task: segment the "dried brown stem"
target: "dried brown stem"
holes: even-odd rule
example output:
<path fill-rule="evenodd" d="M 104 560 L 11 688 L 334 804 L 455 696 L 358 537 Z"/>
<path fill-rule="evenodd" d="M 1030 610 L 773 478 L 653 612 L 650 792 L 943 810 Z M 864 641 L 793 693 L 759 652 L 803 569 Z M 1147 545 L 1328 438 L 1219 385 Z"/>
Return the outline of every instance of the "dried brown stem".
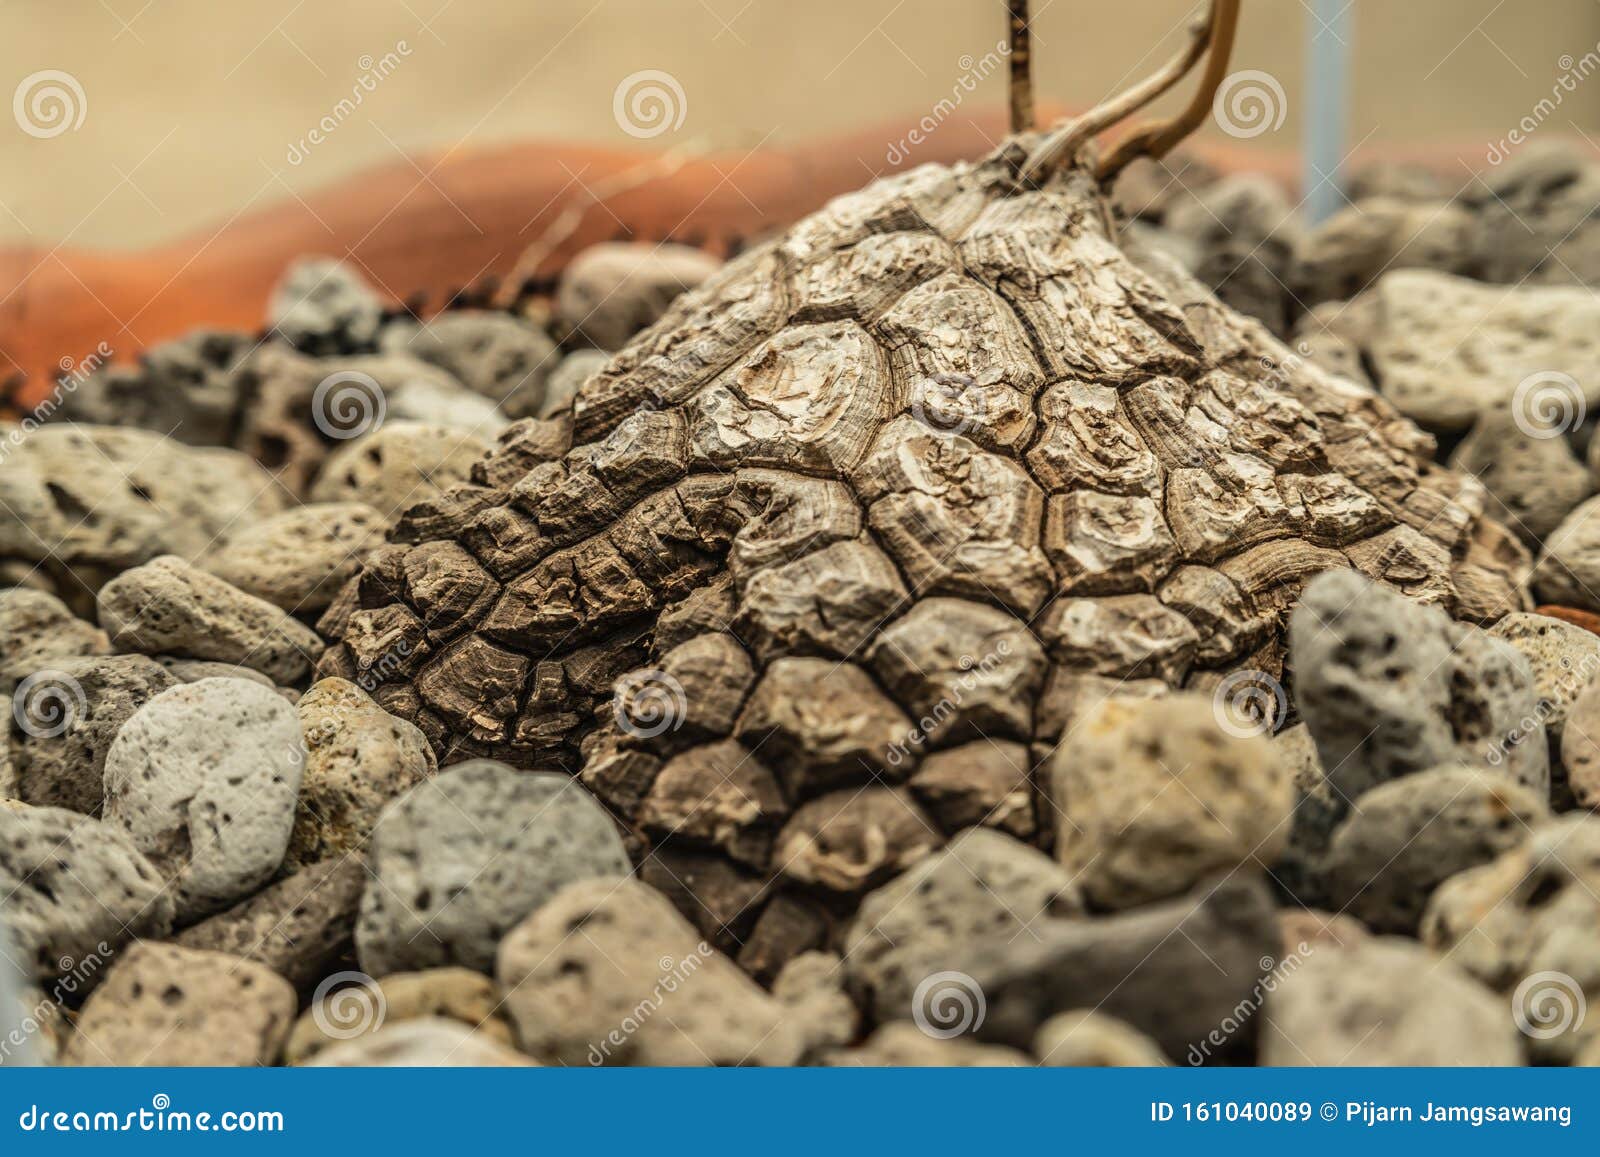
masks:
<path fill-rule="evenodd" d="M 1029 30 L 1029 0 L 1007 0 L 1010 20 L 1009 36 L 1010 98 L 1010 132 L 1016 134 L 1032 130 L 1035 124 L 1035 114 L 1031 67 L 1031 54 Z"/>
<path fill-rule="evenodd" d="M 1211 110 L 1216 94 L 1226 77 L 1239 20 L 1241 0 L 1214 0 L 1209 22 L 1210 55 L 1201 83 L 1189 104 L 1180 114 L 1167 120 L 1142 126 L 1130 132 L 1100 164 L 1099 174 L 1103 180 L 1109 180 L 1135 159 L 1143 155 L 1159 160 L 1203 123 Z"/>
<path fill-rule="evenodd" d="M 1100 175 L 1107 180 L 1138 156 L 1161 157 L 1203 122 L 1217 90 L 1224 79 L 1238 24 L 1240 0 L 1213 0 L 1206 18 L 1190 27 L 1188 42 L 1166 65 L 1140 83 L 1057 129 L 1028 157 L 1022 178 L 1034 183 L 1070 159 L 1089 140 L 1155 101 L 1179 83 L 1209 49 L 1210 55 L 1202 85 L 1188 106 L 1176 117 L 1135 129 L 1100 166 Z"/>

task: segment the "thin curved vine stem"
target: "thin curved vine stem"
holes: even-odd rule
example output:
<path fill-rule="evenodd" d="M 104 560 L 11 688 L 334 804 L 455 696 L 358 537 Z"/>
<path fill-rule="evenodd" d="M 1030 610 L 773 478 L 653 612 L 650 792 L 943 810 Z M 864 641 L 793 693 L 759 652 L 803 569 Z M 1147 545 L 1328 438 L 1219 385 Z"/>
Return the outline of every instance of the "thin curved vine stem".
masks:
<path fill-rule="evenodd" d="M 1101 161 L 1098 171 L 1101 180 L 1109 180 L 1139 156 L 1161 159 L 1202 124 L 1210 113 L 1217 93 L 1226 78 L 1239 23 L 1242 0 L 1214 0 L 1209 25 L 1210 55 L 1200 84 L 1185 110 L 1170 119 L 1141 126 L 1131 132 Z"/>

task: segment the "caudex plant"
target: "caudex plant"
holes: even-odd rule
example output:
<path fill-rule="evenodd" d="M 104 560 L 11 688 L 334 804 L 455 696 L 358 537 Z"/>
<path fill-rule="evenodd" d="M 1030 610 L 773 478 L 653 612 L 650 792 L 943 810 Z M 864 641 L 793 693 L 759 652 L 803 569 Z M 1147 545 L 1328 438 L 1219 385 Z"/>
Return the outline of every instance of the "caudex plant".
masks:
<path fill-rule="evenodd" d="M 1018 132 L 980 162 L 916 167 L 844 196 L 722 268 L 584 383 L 569 411 L 516 424 L 468 483 L 411 509 L 319 624 L 331 642 L 319 674 L 364 679 L 385 709 L 419 724 L 445 765 L 476 756 L 573 773 L 632 830 L 641 873 L 757 976 L 818 945 L 845 946 L 861 898 L 974 824 L 998 828 L 1073 861 L 1095 856 L 1049 802 L 1052 753 L 1075 719 L 1114 688 L 1209 691 L 1238 670 L 1283 678 L 1286 613 L 1311 575 L 1350 567 L 1476 622 L 1519 608 L 1527 556 L 1483 511 L 1479 488 L 1431 462 L 1429 441 L 1377 396 L 1325 375 L 1113 222 L 1105 184 L 1137 156 L 1162 157 L 1203 119 L 1226 69 L 1240 14 L 1238 0 L 1216 0 L 1174 60 L 1132 89 L 1049 133 L 1031 132 L 1025 52 L 1013 90 Z M 1204 59 L 1200 89 L 1177 116 L 1134 129 L 1102 154 L 1090 142 L 1174 87 Z M 377 827 L 372 870 L 404 858 Z M 431 940 L 426 965 L 449 961 L 453 946 Z M 399 903 L 386 888 L 367 889 L 372 905 Z"/>

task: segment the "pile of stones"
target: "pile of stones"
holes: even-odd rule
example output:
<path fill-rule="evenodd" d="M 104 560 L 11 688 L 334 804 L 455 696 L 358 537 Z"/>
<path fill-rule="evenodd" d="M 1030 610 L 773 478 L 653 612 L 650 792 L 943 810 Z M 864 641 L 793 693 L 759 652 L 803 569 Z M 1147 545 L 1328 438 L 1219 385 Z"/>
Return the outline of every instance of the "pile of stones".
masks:
<path fill-rule="evenodd" d="M 0 1051 L 73 1065 L 723 1065 L 1600 1064 L 1600 800 L 1600 508 L 1586 414 L 1595 355 L 1584 246 L 1559 227 L 1596 174 L 1536 155 L 1454 198 L 1422 174 L 1369 175 L 1347 215 L 1307 232 L 1279 193 L 1256 179 L 1129 175 L 1115 225 L 1081 172 L 1044 191 L 1019 190 L 1005 149 L 983 163 L 880 181 L 724 267 L 682 247 L 596 246 L 568 268 L 553 302 L 419 317 L 391 308 L 348 266 L 314 259 L 290 268 L 260 335 L 199 333 L 61 390 L 49 419 L 0 429 L 0 687 L 13 707 L 0 750 L 0 913 L 23 992 L 0 1017 Z M 1505 242 L 1508 205 L 1554 232 L 1548 253 Z M 1553 380 L 1570 413 L 1528 402 Z"/>

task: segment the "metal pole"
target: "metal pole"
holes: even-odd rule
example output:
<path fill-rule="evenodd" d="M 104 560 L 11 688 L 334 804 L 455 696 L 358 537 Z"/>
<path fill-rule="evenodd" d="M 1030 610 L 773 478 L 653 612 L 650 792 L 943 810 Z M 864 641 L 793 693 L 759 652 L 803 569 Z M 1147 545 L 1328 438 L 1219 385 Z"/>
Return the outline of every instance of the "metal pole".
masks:
<path fill-rule="evenodd" d="M 1320 223 L 1346 204 L 1341 170 L 1346 148 L 1349 99 L 1349 66 L 1355 32 L 1354 0 L 1311 0 L 1306 12 L 1307 44 L 1307 100 L 1304 112 L 1303 189 L 1305 196 L 1304 213 L 1310 224 Z"/>

